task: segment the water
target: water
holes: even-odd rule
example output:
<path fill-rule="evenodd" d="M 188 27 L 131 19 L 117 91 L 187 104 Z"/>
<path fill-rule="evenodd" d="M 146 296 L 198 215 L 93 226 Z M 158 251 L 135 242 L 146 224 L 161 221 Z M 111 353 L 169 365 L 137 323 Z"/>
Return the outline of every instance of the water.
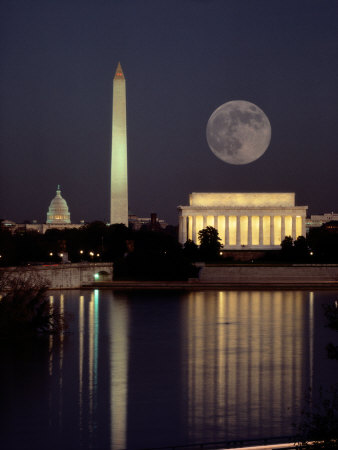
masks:
<path fill-rule="evenodd" d="M 338 362 L 327 359 L 325 345 L 336 340 L 336 333 L 325 326 L 322 304 L 338 297 L 338 292 L 262 291 L 152 292 L 117 292 L 96 291 L 53 291 L 50 298 L 51 308 L 68 314 L 69 330 L 65 335 L 51 337 L 33 346 L 29 343 L 2 352 L 0 365 L 1 419 L 0 449 L 9 449 L 102 449 L 113 450 L 175 445 L 200 442 L 293 435 L 295 431 L 292 423 L 299 421 L 301 409 L 305 406 L 305 394 L 310 387 L 315 398 L 320 386 L 326 387 L 337 379 Z"/>

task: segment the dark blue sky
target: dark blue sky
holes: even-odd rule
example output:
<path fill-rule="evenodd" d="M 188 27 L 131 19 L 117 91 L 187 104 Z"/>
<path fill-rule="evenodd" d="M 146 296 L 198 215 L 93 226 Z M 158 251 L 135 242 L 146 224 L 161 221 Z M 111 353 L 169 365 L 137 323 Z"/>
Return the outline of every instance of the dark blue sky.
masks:
<path fill-rule="evenodd" d="M 112 81 L 116 66 L 120 59 L 127 81 L 128 157 L 129 171 L 129 209 L 138 215 L 147 216 L 152 212 L 174 224 L 177 220 L 176 206 L 188 203 L 188 193 L 195 191 L 277 191 L 296 192 L 297 205 L 308 205 L 310 213 L 338 211 L 337 179 L 338 169 L 338 0 L 0 0 L 0 217 L 21 221 L 27 219 L 45 221 L 47 209 L 59 182 L 70 208 L 72 222 L 109 218 L 110 161 Z M 272 128 L 271 144 L 265 154 L 255 162 L 242 166 L 229 165 L 216 158 L 209 149 L 205 137 L 206 124 L 211 113 L 220 105 L 231 100 L 246 100 L 256 104 L 268 115 Z"/>

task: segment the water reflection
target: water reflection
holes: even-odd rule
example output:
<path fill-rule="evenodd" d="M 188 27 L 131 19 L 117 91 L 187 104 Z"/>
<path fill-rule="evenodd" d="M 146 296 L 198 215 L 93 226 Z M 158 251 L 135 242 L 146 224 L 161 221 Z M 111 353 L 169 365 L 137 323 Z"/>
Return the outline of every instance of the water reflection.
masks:
<path fill-rule="evenodd" d="M 84 296 L 80 294 L 79 301 L 79 323 L 78 327 L 79 339 L 79 361 L 78 359 L 79 367 L 79 425 L 79 429 L 82 434 L 83 428 L 83 415 L 82 411 L 83 407 L 83 375 L 84 367 L 83 369 L 84 361 L 84 330 L 85 332 L 84 323 Z"/>
<path fill-rule="evenodd" d="M 111 306 L 109 317 L 109 328 L 111 331 L 109 346 L 110 364 L 110 407 L 111 427 L 110 431 L 111 443 L 111 448 L 117 448 L 122 449 L 126 448 L 127 417 L 128 383 L 128 311 L 125 305 L 126 299 L 121 295 Z"/>
<path fill-rule="evenodd" d="M 302 401 L 305 388 L 309 385 L 308 375 L 311 371 L 309 341 L 309 306 L 306 298 L 307 294 L 302 292 L 241 292 L 209 293 L 206 298 L 205 293 L 191 293 L 182 308 L 182 321 L 186 345 L 184 358 L 187 362 L 183 381 L 186 385 L 186 398 L 189 434 L 199 441 L 203 441 L 205 429 L 224 430 L 224 434 L 228 439 L 239 438 L 244 428 L 249 436 L 283 435 L 285 431 L 285 422 L 291 413 L 296 416 Z"/>
<path fill-rule="evenodd" d="M 95 290 L 62 294 L 55 292 L 50 296 L 50 311 L 71 313 L 68 333 L 48 337 L 45 351 L 29 358 L 16 355 L 0 359 L 0 374 L 6 379 L 2 405 L 11 404 L 5 415 L 7 425 L 0 439 L 1 448 L 46 449 L 116 449 L 151 447 L 200 442 L 288 435 L 293 433 L 292 423 L 297 421 L 306 389 L 311 386 L 315 393 L 320 384 L 327 384 L 329 375 L 335 380 L 336 361 L 328 361 L 323 350 L 334 332 L 324 327 L 321 303 L 332 298 L 333 293 L 321 293 L 290 291 L 261 292 L 257 291 L 222 291 L 179 293 L 116 293 Z"/>

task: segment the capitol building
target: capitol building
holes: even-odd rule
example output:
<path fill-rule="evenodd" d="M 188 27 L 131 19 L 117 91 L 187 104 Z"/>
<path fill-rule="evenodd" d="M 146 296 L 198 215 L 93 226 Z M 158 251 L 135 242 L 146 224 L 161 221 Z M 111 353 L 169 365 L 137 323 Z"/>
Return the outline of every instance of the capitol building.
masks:
<path fill-rule="evenodd" d="M 51 202 L 49 209 L 47 213 L 47 219 L 46 223 L 54 225 L 65 225 L 71 223 L 70 218 L 70 214 L 68 206 L 66 201 L 61 195 L 60 185 L 58 185 L 56 195 Z"/>
<path fill-rule="evenodd" d="M 40 233 L 44 233 L 50 229 L 56 229 L 79 228 L 85 225 L 84 221 L 78 224 L 71 224 L 70 213 L 66 200 L 62 197 L 61 192 L 60 185 L 57 185 L 56 196 L 52 200 L 48 209 L 46 223 L 40 224 L 35 221 L 31 223 L 18 224 L 12 221 L 8 220 L 3 220 L 1 225 L 11 230 L 12 232 L 17 231 L 36 231 Z"/>

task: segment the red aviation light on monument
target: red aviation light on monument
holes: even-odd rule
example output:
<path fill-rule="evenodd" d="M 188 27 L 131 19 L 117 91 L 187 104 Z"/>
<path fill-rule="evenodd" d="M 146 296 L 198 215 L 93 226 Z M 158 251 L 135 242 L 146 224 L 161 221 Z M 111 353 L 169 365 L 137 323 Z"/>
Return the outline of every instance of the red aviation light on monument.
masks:
<path fill-rule="evenodd" d="M 115 74 L 114 79 L 120 79 L 124 80 L 125 79 L 122 68 L 120 63 L 119 61 Z"/>

